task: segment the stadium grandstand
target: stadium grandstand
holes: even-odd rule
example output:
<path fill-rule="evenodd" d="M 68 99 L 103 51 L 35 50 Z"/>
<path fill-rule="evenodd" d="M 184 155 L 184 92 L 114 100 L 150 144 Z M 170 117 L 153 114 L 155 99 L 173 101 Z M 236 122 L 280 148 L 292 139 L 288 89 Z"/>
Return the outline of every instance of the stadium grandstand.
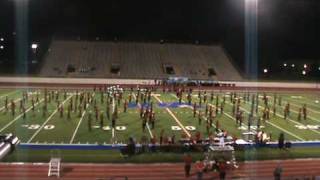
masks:
<path fill-rule="evenodd" d="M 115 42 L 85 41 L 72 41 L 54 40 L 51 45 L 46 55 L 40 72 L 41 76 L 52 77 L 90 77 L 107 78 L 162 79 L 174 76 L 198 80 L 242 80 L 241 76 L 237 70 L 233 65 L 221 46 L 197 45 L 165 43 L 166 44 L 154 43 Z"/>

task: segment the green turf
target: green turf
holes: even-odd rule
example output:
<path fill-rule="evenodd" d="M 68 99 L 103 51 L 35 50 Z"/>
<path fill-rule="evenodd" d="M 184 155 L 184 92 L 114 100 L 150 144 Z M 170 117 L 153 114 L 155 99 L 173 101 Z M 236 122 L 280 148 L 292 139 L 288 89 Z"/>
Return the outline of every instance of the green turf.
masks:
<path fill-rule="evenodd" d="M 156 116 L 155 129 L 146 129 L 143 133 L 142 128 L 142 121 L 139 115 L 139 107 L 129 108 L 125 114 L 123 108 L 124 99 L 128 99 L 129 94 L 128 90 L 124 93 L 124 97 L 118 107 L 119 117 L 117 121 L 117 126 L 126 126 L 126 131 L 115 130 L 113 134 L 111 130 L 103 130 L 100 128 L 93 128 L 90 133 L 88 129 L 88 112 L 92 111 L 94 120 L 94 110 L 92 102 L 82 116 L 79 116 L 79 112 L 72 112 L 70 120 L 64 112 L 64 117 L 60 117 L 59 112 L 55 112 L 58 107 L 54 99 L 48 105 L 48 112 L 44 117 L 42 114 L 43 101 L 36 105 L 35 112 L 28 111 L 26 120 L 22 118 L 22 114 L 19 110 L 19 100 L 22 96 L 22 92 L 27 91 L 32 92 L 35 90 L 21 89 L 2 89 L 0 92 L 0 133 L 13 133 L 17 135 L 23 143 L 29 142 L 36 143 L 56 143 L 69 144 L 67 143 L 82 144 L 108 144 L 113 142 L 122 143 L 126 143 L 129 137 L 133 137 L 139 142 L 144 136 L 148 139 L 152 136 L 159 138 L 161 130 L 165 136 L 170 136 L 175 135 L 178 140 L 184 134 L 184 130 L 172 130 L 172 126 L 192 126 L 196 128 L 196 131 L 187 130 L 193 136 L 197 131 L 201 131 L 203 138 L 208 136 L 206 125 L 206 117 L 201 117 L 201 123 L 199 125 L 198 116 L 194 117 L 192 107 L 174 108 L 158 107 L 158 99 L 164 103 L 171 103 L 179 101 L 174 93 L 164 93 L 160 91 L 153 93 L 157 94 L 157 98 L 153 97 L 150 99 L 154 104 L 154 109 Z M 320 140 L 320 129 L 300 129 L 295 126 L 300 125 L 320 125 L 320 104 L 314 101 L 320 101 L 318 93 L 290 92 L 281 92 L 276 95 L 282 97 L 282 106 L 277 106 L 277 112 L 274 117 L 271 109 L 271 120 L 261 124 L 266 132 L 272 135 L 272 139 L 276 140 L 279 134 L 283 132 L 287 140 Z M 213 101 L 208 100 L 209 105 L 215 106 L 216 96 L 219 95 L 220 104 L 224 95 L 227 95 L 223 114 L 218 113 L 213 123 L 213 127 L 209 130 L 214 133 L 216 121 L 219 121 L 220 129 L 226 130 L 233 136 L 241 138 L 241 134 L 246 130 L 242 130 L 235 124 L 235 119 L 232 115 L 232 106 L 229 96 L 229 92 L 215 92 Z M 104 126 L 111 126 L 111 120 L 106 117 L 106 101 L 101 102 L 101 93 L 97 91 L 92 101 L 96 101 L 100 112 L 104 114 Z M 10 110 L 7 112 L 4 108 L 4 100 L 6 96 L 11 100 L 16 101 L 16 116 L 12 116 Z M 297 121 L 297 113 L 299 109 L 303 104 L 307 104 L 308 110 L 308 120 Z M 245 112 L 243 126 L 247 125 L 247 119 L 251 106 L 250 102 L 245 103 L 241 101 L 241 109 Z M 291 114 L 287 120 L 283 120 L 283 105 L 288 102 L 291 104 Z M 35 94 L 30 94 L 25 106 L 27 110 L 31 107 L 31 97 L 35 98 Z M 266 94 L 270 97 L 269 103 L 271 108 L 273 105 L 273 97 L 276 92 L 270 92 Z M 198 102 L 197 92 L 193 92 L 192 102 Z M 261 97 L 259 103 L 259 115 L 264 107 Z M 92 126 L 100 126 L 100 121 L 93 120 Z M 59 101 L 64 102 L 63 92 L 60 92 Z M 44 99 L 43 90 L 39 90 L 40 96 L 40 100 Z M 70 99 L 67 99 L 64 106 L 66 112 Z M 38 125 L 39 128 L 31 129 L 25 126 Z M 245 92 L 238 92 L 238 96 L 243 97 Z M 182 101 L 187 102 L 186 94 L 184 94 Z M 53 129 L 47 130 L 46 126 L 54 126 Z M 170 112 L 177 118 L 180 123 L 177 122 Z M 202 108 L 200 113 L 204 114 L 204 108 Z M 208 99 L 210 99 L 210 92 L 208 92 Z M 70 95 L 74 101 L 74 94 Z M 69 93 L 75 93 L 71 89 Z M 252 91 L 250 94 L 257 93 Z"/>
<path fill-rule="evenodd" d="M 121 155 L 119 151 L 113 150 L 63 150 L 59 151 L 55 150 L 54 151 L 46 150 L 35 150 L 17 149 L 15 152 L 3 159 L 4 162 L 48 162 L 53 154 L 55 156 L 60 155 L 63 162 L 96 163 L 143 163 L 178 162 L 182 162 L 183 157 L 183 153 L 150 153 L 138 154 L 131 157 L 125 157 Z M 236 151 L 235 156 L 237 161 L 263 160 L 284 159 L 311 158 L 320 158 L 320 153 L 319 155 L 320 148 L 294 148 L 282 150 L 275 148 L 260 148 L 258 149 L 249 149 Z M 204 158 L 203 153 L 191 153 L 194 161 L 199 160 Z"/>
<path fill-rule="evenodd" d="M 0 134 L 11 133 L 17 134 L 22 143 L 70 144 L 97 144 L 126 143 L 130 137 L 134 137 L 138 142 L 144 137 L 148 139 L 154 137 L 159 140 L 160 132 L 163 132 L 164 137 L 174 135 L 178 139 L 186 133 L 182 130 L 172 130 L 172 126 L 193 126 L 197 130 L 187 130 L 192 136 L 199 131 L 205 139 L 208 135 L 206 125 L 206 116 L 201 116 L 201 123 L 199 123 L 198 116 L 193 117 L 193 111 L 192 107 L 171 108 L 161 107 L 158 105 L 159 101 L 166 103 L 174 103 L 179 100 L 174 93 L 164 93 L 160 91 L 154 92 L 155 95 L 151 99 L 154 105 L 154 110 L 156 117 L 155 128 L 142 130 L 142 119 L 139 117 L 140 111 L 138 106 L 129 109 L 124 113 L 123 104 L 130 94 L 127 90 L 123 95 L 123 99 L 118 106 L 119 117 L 117 121 L 117 126 L 126 126 L 126 131 L 115 130 L 113 134 L 111 130 L 104 130 L 100 128 L 100 121 L 96 121 L 94 117 L 94 103 L 89 103 L 86 111 L 83 111 L 83 116 L 77 112 L 71 112 L 71 119 L 67 119 L 67 106 L 72 98 L 73 102 L 75 98 L 74 90 L 69 89 L 67 99 L 64 99 L 62 90 L 60 93 L 59 102 L 65 102 L 64 107 L 64 116 L 60 118 L 60 114 L 57 110 L 57 102 L 53 98 L 48 105 L 48 112 L 43 116 L 42 111 L 44 95 L 44 90 L 14 89 L 0 89 Z M 282 97 L 282 106 L 277 106 L 277 112 L 274 117 L 271 107 L 271 119 L 263 123 L 263 130 L 272 136 L 272 140 L 276 141 L 280 133 L 284 133 L 286 140 L 300 141 L 301 140 L 320 140 L 320 129 L 298 129 L 295 125 L 320 125 L 320 104 L 315 102 L 320 100 L 319 93 L 290 92 L 268 92 L 267 95 L 270 96 L 269 105 L 273 107 L 273 98 L 274 94 Z M 182 154 L 174 153 L 149 153 L 137 155 L 129 158 L 122 157 L 118 151 L 84 150 L 61 150 L 63 161 L 70 162 L 131 162 L 136 163 L 145 162 L 181 162 Z M 236 156 L 238 160 L 254 160 L 295 158 L 320 157 L 319 148 L 295 148 L 288 150 L 282 150 L 266 148 L 252 149 L 244 151 L 237 151 Z M 219 121 L 220 129 L 226 131 L 234 137 L 241 138 L 241 134 L 247 130 L 240 130 L 232 114 L 232 105 L 228 96 L 230 92 L 219 92 L 215 91 L 213 101 L 210 101 L 210 91 L 208 94 L 208 104 L 214 106 L 218 94 L 220 107 L 223 95 L 227 95 L 223 114 L 218 113 L 214 120 L 212 129 L 211 127 L 209 132 L 214 132 L 216 122 Z M 44 162 L 48 161 L 52 153 L 48 150 L 30 150 L 16 149 L 18 150 L 4 160 L 7 161 Z M 96 91 L 92 102 L 96 101 L 99 111 L 104 114 L 104 126 L 111 126 L 111 120 L 106 117 L 106 101 L 101 102 L 101 93 Z M 26 119 L 23 118 L 22 113 L 19 109 L 20 99 L 26 90 L 30 93 L 25 105 L 27 110 Z M 308 116 L 307 120 L 297 121 L 297 113 L 304 103 L 308 108 Z M 248 122 L 247 119 L 251 106 L 251 101 L 246 103 L 242 100 L 241 105 L 241 109 L 245 112 L 243 126 L 246 127 Z M 17 107 L 15 116 L 12 116 L 10 109 L 10 104 L 8 112 L 4 107 L 4 102 L 7 95 L 9 102 L 15 101 Z M 287 120 L 283 120 L 283 106 L 289 102 L 291 106 L 291 114 Z M 40 101 L 35 107 L 35 113 L 31 109 L 31 98 L 36 99 L 35 91 L 41 94 L 39 97 Z M 92 126 L 98 126 L 90 131 L 88 127 L 88 112 L 92 112 L 93 117 Z M 259 100 L 259 112 L 255 116 L 260 115 L 264 107 L 261 97 Z M 193 92 L 192 102 L 198 102 L 197 92 Z M 193 153 L 194 159 L 198 159 L 202 158 L 202 153 Z M 246 92 L 238 92 L 238 97 L 243 97 Z M 185 93 L 182 102 L 188 101 Z M 199 109 L 204 115 L 204 108 Z M 49 129 L 45 128 L 50 126 L 55 128 Z M 257 92 L 252 92 L 249 94 L 254 94 Z M 103 94 L 104 99 L 107 94 Z M 133 97 L 132 102 L 136 101 Z"/>

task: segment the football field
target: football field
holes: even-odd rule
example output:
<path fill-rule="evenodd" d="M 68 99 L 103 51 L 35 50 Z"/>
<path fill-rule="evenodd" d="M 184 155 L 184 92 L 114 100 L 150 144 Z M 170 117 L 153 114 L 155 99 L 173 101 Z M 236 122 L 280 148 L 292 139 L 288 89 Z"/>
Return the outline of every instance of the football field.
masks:
<path fill-rule="evenodd" d="M 199 131 L 203 139 L 213 132 L 225 130 L 230 135 L 237 138 L 241 138 L 243 133 L 248 131 L 248 116 L 252 108 L 251 100 L 245 102 L 244 98 L 258 95 L 259 103 L 255 106 L 258 110 L 254 117 L 260 116 L 265 108 L 263 92 L 243 91 L 237 91 L 236 99 L 241 99 L 239 107 L 244 114 L 242 126 L 237 125 L 233 110 L 233 106 L 230 97 L 234 92 L 228 91 L 207 91 L 207 101 L 199 105 L 199 92 L 193 92 L 191 97 L 192 103 L 188 105 L 187 93 L 184 93 L 180 102 L 175 92 L 152 91 L 150 101 L 144 102 L 144 100 L 137 96 L 137 91 L 124 90 L 121 99 L 114 100 L 107 102 L 107 93 L 93 90 L 54 90 L 48 89 L 46 96 L 43 89 L 0 89 L 0 134 L 14 133 L 23 143 L 46 144 L 104 144 L 127 143 L 129 138 L 133 137 L 138 143 L 146 139 L 155 138 L 158 142 L 161 133 L 163 137 L 174 137 L 178 140 L 183 137 L 194 137 Z M 272 141 L 276 141 L 280 133 L 284 133 L 287 140 L 298 141 L 311 141 L 320 140 L 320 97 L 318 93 L 290 92 L 266 92 L 270 109 L 270 119 L 261 122 L 260 129 L 270 135 Z M 146 109 L 152 102 L 155 115 L 154 127 L 149 123 L 143 128 L 143 120 L 140 116 L 141 105 Z M 207 126 L 208 116 L 205 112 L 206 106 L 215 109 L 218 104 L 218 110 L 209 129 Z M 111 118 L 107 118 L 107 106 L 111 106 L 111 111 L 118 111 L 118 117 L 113 127 Z M 307 119 L 298 120 L 299 109 L 305 104 L 307 108 Z M 76 98 L 81 94 L 90 94 L 87 101 L 76 102 Z M 290 114 L 284 120 L 284 108 L 288 102 L 290 106 Z M 276 112 L 273 111 L 274 96 L 282 99 L 281 104 L 276 103 Z M 251 131 L 255 132 L 259 130 L 255 120 L 251 125 Z M 197 103 L 196 114 L 194 118 L 193 102 Z M 220 111 L 221 102 L 225 99 L 223 112 Z M 15 105 L 15 114 L 12 113 L 12 101 Z M 75 104 L 71 111 L 67 107 L 71 104 Z M 204 91 L 201 91 L 200 96 L 205 96 Z M 124 112 L 126 101 L 128 109 Z M 138 103 L 135 102 L 138 97 Z"/>

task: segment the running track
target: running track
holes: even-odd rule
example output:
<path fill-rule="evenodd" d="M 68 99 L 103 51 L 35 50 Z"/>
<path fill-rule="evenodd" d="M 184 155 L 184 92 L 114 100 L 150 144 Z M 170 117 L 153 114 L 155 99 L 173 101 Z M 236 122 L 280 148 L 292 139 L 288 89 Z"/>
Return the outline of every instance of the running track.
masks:
<path fill-rule="evenodd" d="M 129 180 L 145 179 L 156 180 L 180 180 L 184 179 L 183 164 L 180 163 L 174 164 L 165 163 L 167 164 L 82 164 L 66 163 L 62 165 L 63 171 L 61 179 L 67 180 L 84 179 L 91 179 L 95 180 L 99 179 L 108 180 L 113 178 L 118 180 L 123 179 L 124 176 L 127 176 Z M 303 179 L 308 178 L 310 179 L 320 175 L 320 159 L 301 159 L 299 160 L 284 160 L 280 161 L 276 160 L 244 162 L 239 163 L 240 167 L 234 170 L 228 170 L 227 175 L 227 179 L 235 179 L 239 178 L 252 179 L 273 179 L 273 169 L 280 163 L 283 168 L 283 179 Z M 24 164 L 20 164 L 0 163 L 0 179 L 13 180 L 23 179 L 27 180 L 54 179 L 56 177 L 47 178 L 48 165 L 45 163 L 32 164 L 28 163 Z M 215 176 L 217 180 L 217 174 L 211 173 L 205 174 L 204 179 L 211 179 Z M 194 167 L 192 170 L 193 174 L 189 179 L 196 179 Z"/>

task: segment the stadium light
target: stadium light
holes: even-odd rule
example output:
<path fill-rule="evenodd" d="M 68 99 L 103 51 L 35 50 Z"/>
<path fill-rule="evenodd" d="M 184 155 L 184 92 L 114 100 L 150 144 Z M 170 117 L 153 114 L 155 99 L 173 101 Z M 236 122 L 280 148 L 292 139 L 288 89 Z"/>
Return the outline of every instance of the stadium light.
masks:
<path fill-rule="evenodd" d="M 302 75 L 306 75 L 306 71 L 304 69 L 302 72 Z"/>
<path fill-rule="evenodd" d="M 31 45 L 31 47 L 34 51 L 35 50 L 38 48 L 38 44 L 35 44 L 35 43 Z"/>
<path fill-rule="evenodd" d="M 292 64 L 291 67 L 294 68 L 295 66 L 295 64 Z"/>
<path fill-rule="evenodd" d="M 286 67 L 287 65 L 287 63 L 284 63 L 283 66 Z"/>
<path fill-rule="evenodd" d="M 303 68 L 304 66 L 305 70 L 307 68 L 307 64 L 304 64 Z"/>
<path fill-rule="evenodd" d="M 3 50 L 4 48 L 3 44 L 2 46 L 1 44 L 0 49 Z"/>
<path fill-rule="evenodd" d="M 263 71 L 264 73 L 268 73 L 268 69 L 266 67 Z"/>
<path fill-rule="evenodd" d="M 320 71 L 320 67 L 318 67 L 319 72 Z"/>
<path fill-rule="evenodd" d="M 0 38 L 0 41 L 3 42 L 4 40 L 4 38 Z"/>

